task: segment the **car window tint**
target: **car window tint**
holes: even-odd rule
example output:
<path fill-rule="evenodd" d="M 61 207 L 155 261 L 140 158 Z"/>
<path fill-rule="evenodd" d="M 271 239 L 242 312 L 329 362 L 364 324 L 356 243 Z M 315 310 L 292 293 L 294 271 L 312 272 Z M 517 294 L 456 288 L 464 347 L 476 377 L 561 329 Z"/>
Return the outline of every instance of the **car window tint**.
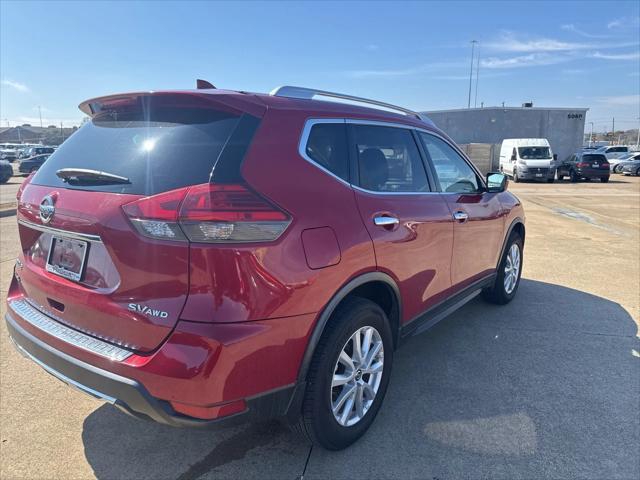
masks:
<path fill-rule="evenodd" d="M 353 125 L 353 135 L 358 164 L 359 180 L 359 186 L 368 190 L 383 192 L 424 192 L 429 190 L 426 172 L 416 144 L 411 131 L 407 129 L 382 126 L 360 125 Z"/>
<path fill-rule="evenodd" d="M 479 191 L 480 184 L 474 170 L 469 165 L 453 148 L 440 138 L 426 133 L 420 132 L 420 137 L 436 171 L 436 174 L 443 192 L 452 192 L 456 193 L 473 192 Z"/>
<path fill-rule="evenodd" d="M 341 178 L 347 181 L 349 180 L 348 155 L 347 150 L 346 127 L 345 123 L 319 123 L 312 126 L 305 149 L 306 155 L 319 165 Z"/>

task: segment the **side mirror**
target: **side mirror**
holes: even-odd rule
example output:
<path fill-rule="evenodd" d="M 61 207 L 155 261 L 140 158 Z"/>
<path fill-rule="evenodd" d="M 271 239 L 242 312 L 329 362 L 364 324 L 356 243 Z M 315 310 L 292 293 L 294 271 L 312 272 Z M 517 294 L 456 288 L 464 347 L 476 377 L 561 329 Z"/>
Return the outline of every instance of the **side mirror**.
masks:
<path fill-rule="evenodd" d="M 497 193 L 505 191 L 507 189 L 508 181 L 508 177 L 501 173 L 496 172 L 492 172 L 487 174 L 486 181 L 487 179 L 487 191 L 493 193 Z"/>

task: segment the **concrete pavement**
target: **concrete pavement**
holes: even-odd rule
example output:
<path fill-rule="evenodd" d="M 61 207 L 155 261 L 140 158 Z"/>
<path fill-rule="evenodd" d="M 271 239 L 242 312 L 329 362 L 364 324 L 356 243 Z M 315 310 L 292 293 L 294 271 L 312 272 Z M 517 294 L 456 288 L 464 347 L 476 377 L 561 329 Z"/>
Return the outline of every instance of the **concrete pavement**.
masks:
<path fill-rule="evenodd" d="M 594 478 L 640 478 L 640 407 L 640 343 L 638 337 L 640 315 L 640 179 L 614 176 L 611 183 L 511 184 L 509 188 L 522 198 L 528 217 L 523 279 L 516 300 L 503 308 L 475 300 L 428 332 L 410 340 L 395 356 L 394 371 L 384 404 L 369 433 L 359 442 L 343 452 L 326 452 L 300 442 L 277 423 L 250 424 L 214 431 L 179 430 L 135 420 L 69 388 L 20 356 L 10 344 L 3 321 L 0 333 L 0 479 L 69 478 L 127 479 L 300 478 L 439 478 Z M 0 219 L 0 288 L 5 296 L 18 246 L 14 216 Z"/>

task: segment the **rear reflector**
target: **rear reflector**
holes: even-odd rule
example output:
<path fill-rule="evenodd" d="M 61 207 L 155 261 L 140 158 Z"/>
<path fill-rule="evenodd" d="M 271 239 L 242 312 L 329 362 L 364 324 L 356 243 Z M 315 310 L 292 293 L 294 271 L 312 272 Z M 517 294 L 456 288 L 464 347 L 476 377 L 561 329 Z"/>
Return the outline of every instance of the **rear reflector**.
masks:
<path fill-rule="evenodd" d="M 271 241 L 277 239 L 290 223 L 290 216 L 242 184 L 226 185 L 202 184 L 152 196 L 124 205 L 123 209 L 138 232 L 150 238 L 208 243 L 231 242 L 254 242 Z"/>

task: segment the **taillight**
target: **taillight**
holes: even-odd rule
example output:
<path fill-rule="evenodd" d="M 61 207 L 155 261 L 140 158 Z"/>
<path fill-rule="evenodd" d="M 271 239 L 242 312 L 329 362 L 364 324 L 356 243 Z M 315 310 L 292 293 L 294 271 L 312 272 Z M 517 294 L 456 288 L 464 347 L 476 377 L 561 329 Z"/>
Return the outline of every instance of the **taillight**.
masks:
<path fill-rule="evenodd" d="M 22 193 L 27 185 L 29 184 L 36 172 L 32 171 L 28 176 L 22 183 L 19 188 L 16 194 L 16 198 L 19 202 L 22 194 Z"/>
<path fill-rule="evenodd" d="M 610 164 L 608 163 L 602 163 L 601 166 L 601 168 L 610 168 Z"/>
<path fill-rule="evenodd" d="M 589 166 L 589 164 L 585 162 L 580 162 L 575 165 L 579 168 L 585 168 Z"/>
<path fill-rule="evenodd" d="M 186 241 L 184 234 L 178 224 L 178 209 L 189 188 L 183 188 L 144 198 L 122 206 L 124 211 L 130 219 L 133 225 L 140 234 L 152 238 L 170 240 L 179 240 Z"/>
<path fill-rule="evenodd" d="M 202 184 L 159 194 L 129 203 L 122 207 L 136 229 L 144 236 L 159 239 L 212 243 L 254 242 L 271 241 L 277 239 L 290 223 L 290 217 L 284 212 L 243 185 L 226 185 Z"/>
<path fill-rule="evenodd" d="M 204 184 L 190 188 L 180 208 L 179 217 L 180 225 L 189 239 L 194 242 L 252 242 L 269 241 L 277 239 L 290 223 L 290 217 L 281 210 L 243 185 L 226 185 Z"/>

